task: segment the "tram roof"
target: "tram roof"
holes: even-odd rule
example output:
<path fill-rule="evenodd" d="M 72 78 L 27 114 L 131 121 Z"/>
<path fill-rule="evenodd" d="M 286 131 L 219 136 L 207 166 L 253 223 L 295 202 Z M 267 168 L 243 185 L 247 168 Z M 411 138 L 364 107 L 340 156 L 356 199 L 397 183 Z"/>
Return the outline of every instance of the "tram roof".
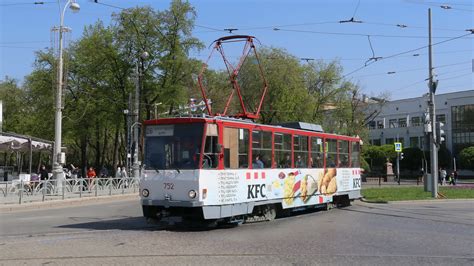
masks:
<path fill-rule="evenodd" d="M 312 133 L 318 135 L 332 136 L 345 138 L 356 139 L 361 139 L 358 137 L 354 137 L 348 136 L 322 132 L 322 126 L 303 122 L 295 122 L 283 123 L 275 125 L 262 124 L 246 119 L 218 116 L 205 116 L 188 116 L 178 117 L 162 118 L 151 120 L 147 120 L 143 123 L 146 125 L 155 125 L 172 124 L 195 123 L 214 123 L 218 122 L 238 124 L 246 125 L 250 125 L 267 128 L 280 129 L 287 131 Z"/>

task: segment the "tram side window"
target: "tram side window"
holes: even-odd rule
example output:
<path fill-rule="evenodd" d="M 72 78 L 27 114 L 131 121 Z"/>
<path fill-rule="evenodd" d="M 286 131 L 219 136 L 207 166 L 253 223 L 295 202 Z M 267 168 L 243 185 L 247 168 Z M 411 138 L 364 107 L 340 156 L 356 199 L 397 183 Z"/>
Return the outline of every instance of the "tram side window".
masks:
<path fill-rule="evenodd" d="M 275 161 L 277 165 L 278 168 L 291 168 L 291 135 L 279 133 L 275 133 L 274 136 L 274 151 Z"/>
<path fill-rule="evenodd" d="M 311 158 L 310 160 L 312 169 L 313 168 L 323 168 L 323 146 L 322 139 L 317 137 L 312 137 L 311 140 Z"/>
<path fill-rule="evenodd" d="M 333 139 L 326 139 L 325 148 L 327 152 L 326 153 L 326 167 L 332 168 L 336 167 L 337 153 L 337 140 Z"/>
<path fill-rule="evenodd" d="M 339 158 L 339 162 L 338 167 L 346 168 L 349 167 L 349 142 L 344 140 L 338 140 L 339 154 L 338 152 Z"/>
<path fill-rule="evenodd" d="M 295 135 L 294 138 L 294 157 L 295 167 L 298 168 L 305 168 L 307 167 L 308 159 L 308 137 Z"/>
<path fill-rule="evenodd" d="M 229 169 L 246 168 L 248 167 L 248 145 L 249 137 L 248 130 L 244 129 L 230 128 L 225 127 L 223 132 L 224 156 L 224 167 Z"/>
<path fill-rule="evenodd" d="M 359 142 L 351 142 L 352 146 L 351 153 L 351 167 L 356 168 L 360 167 L 360 147 Z"/>
<path fill-rule="evenodd" d="M 272 136 L 272 132 L 262 131 L 253 131 L 252 134 L 252 168 L 270 168 L 272 160 L 272 147 L 271 143 Z"/>
<path fill-rule="evenodd" d="M 213 124 L 208 124 L 207 126 L 207 130 L 204 149 L 203 159 L 202 164 L 202 168 L 208 169 L 211 168 L 217 168 L 218 164 L 218 144 L 217 125 Z"/>

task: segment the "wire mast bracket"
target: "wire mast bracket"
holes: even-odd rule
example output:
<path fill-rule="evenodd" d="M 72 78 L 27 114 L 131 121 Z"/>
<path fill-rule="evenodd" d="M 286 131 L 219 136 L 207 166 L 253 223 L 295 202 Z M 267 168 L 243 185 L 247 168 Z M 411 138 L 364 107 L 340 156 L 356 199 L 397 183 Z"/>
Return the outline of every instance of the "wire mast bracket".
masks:
<path fill-rule="evenodd" d="M 260 111 L 268 88 L 268 84 L 265 78 L 262 66 L 255 47 L 254 41 L 255 37 L 246 35 L 232 35 L 230 36 L 226 36 L 218 39 L 213 42 L 214 46 L 207 60 L 203 65 L 202 69 L 198 77 L 198 82 L 207 111 L 210 116 L 220 115 L 221 116 L 229 116 L 247 119 L 251 119 L 255 120 L 260 118 Z M 203 83 L 203 76 L 206 69 L 207 69 L 208 63 L 214 51 L 218 51 L 221 55 L 227 70 L 229 76 L 229 80 L 232 86 L 232 90 L 227 100 L 223 113 L 213 113 L 206 95 L 206 89 Z M 254 112 L 251 111 L 247 108 L 243 99 L 241 88 L 237 81 L 240 70 L 248 56 L 253 51 L 253 56 L 255 56 L 259 71 L 260 77 L 262 78 L 263 84 L 262 94 Z M 223 44 L 233 42 L 245 42 L 241 57 L 240 58 L 237 65 L 233 65 L 226 57 L 224 51 Z M 231 102 L 235 94 L 237 94 L 241 111 L 240 113 L 234 114 L 227 114 Z"/>

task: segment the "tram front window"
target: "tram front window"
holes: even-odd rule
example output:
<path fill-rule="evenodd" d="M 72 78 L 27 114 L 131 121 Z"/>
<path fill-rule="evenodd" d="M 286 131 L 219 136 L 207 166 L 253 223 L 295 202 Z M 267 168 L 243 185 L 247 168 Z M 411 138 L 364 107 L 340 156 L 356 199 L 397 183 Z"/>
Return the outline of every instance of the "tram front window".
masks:
<path fill-rule="evenodd" d="M 175 125 L 150 125 L 146 127 L 145 146 L 145 157 L 144 159 L 145 169 L 178 169 L 197 169 L 199 162 L 199 156 L 203 131 L 203 124 L 177 124 Z"/>

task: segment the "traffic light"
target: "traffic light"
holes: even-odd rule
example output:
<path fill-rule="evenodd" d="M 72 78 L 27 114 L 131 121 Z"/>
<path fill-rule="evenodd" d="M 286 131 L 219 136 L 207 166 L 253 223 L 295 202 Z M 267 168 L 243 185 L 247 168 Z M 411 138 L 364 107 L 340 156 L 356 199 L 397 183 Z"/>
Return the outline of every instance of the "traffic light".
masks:
<path fill-rule="evenodd" d="M 404 158 L 404 154 L 402 151 L 400 154 L 400 160 L 403 160 Z"/>
<path fill-rule="evenodd" d="M 441 122 L 437 122 L 436 125 L 436 141 L 439 145 L 440 144 L 444 142 L 445 142 L 445 135 L 444 126 L 445 124 Z"/>

